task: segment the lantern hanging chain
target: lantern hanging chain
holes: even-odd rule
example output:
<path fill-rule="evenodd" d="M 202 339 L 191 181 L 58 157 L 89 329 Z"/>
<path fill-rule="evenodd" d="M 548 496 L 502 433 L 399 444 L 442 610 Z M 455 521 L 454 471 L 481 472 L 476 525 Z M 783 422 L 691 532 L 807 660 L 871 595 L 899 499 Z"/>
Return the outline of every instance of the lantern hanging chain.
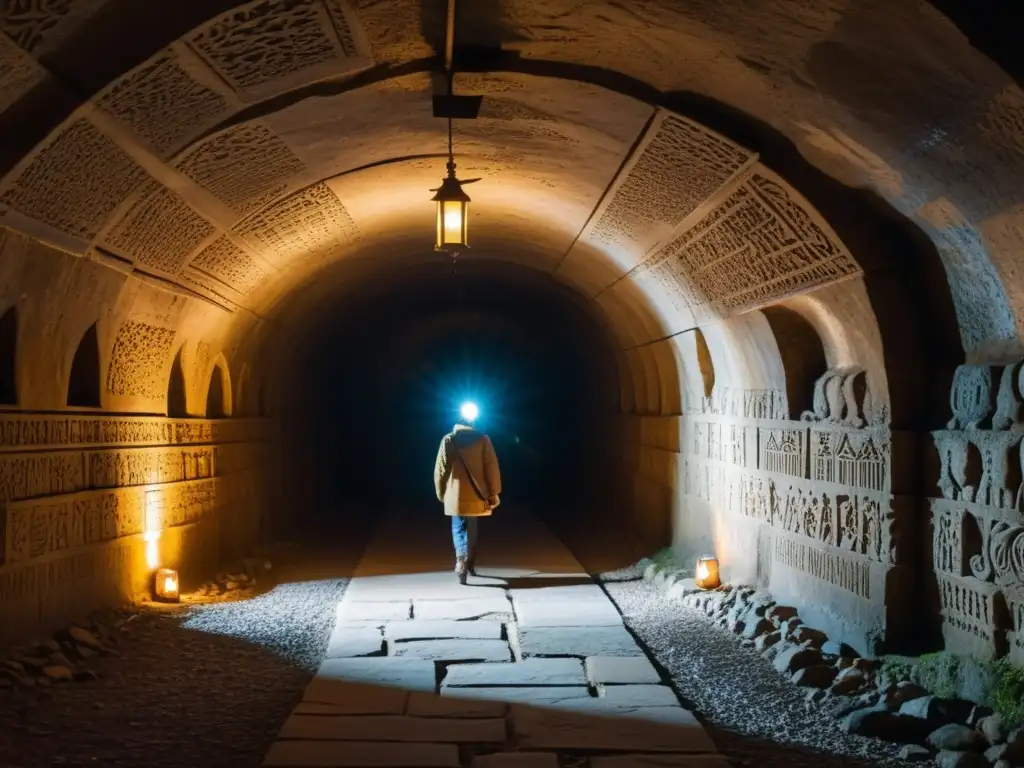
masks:
<path fill-rule="evenodd" d="M 448 159 L 447 168 L 449 178 L 455 178 L 455 165 L 453 153 L 453 127 L 452 118 L 448 117 Z"/>

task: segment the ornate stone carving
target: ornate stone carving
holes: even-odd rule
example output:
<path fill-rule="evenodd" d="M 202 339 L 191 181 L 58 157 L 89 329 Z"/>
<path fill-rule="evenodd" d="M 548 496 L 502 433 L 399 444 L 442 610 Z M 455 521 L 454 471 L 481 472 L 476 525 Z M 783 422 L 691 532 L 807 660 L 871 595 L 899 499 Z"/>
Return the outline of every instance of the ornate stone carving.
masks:
<path fill-rule="evenodd" d="M 136 202 L 127 212 L 124 217 L 105 233 L 103 240 L 107 247 L 143 264 L 170 274 L 178 274 L 191 253 L 216 232 L 214 226 L 198 214 L 174 192 L 154 181 L 147 184 Z"/>
<path fill-rule="evenodd" d="M 948 430 L 979 428 L 986 419 L 991 416 L 996 406 L 997 391 L 994 385 L 993 369 L 989 366 L 961 365 L 956 370 L 950 398 L 950 404 L 953 416 L 947 425 Z"/>
<path fill-rule="evenodd" d="M 164 370 L 168 361 L 175 336 L 174 330 L 129 320 L 119 329 L 115 342 L 108 373 L 107 388 L 111 394 L 122 396 L 133 396 L 156 400 L 166 397 L 167 384 L 164 378 Z"/>
<path fill-rule="evenodd" d="M 760 432 L 761 450 L 761 457 L 759 466 L 767 471 L 799 477 L 806 477 L 806 431 L 799 429 L 787 429 L 761 428 Z"/>
<path fill-rule="evenodd" d="M 74 492 L 85 488 L 86 479 L 83 460 L 80 453 L 19 454 L 0 457 L 0 505 L 7 501 L 32 497 Z"/>
<path fill-rule="evenodd" d="M 860 274 L 861 270 L 847 250 L 783 184 L 759 172 L 753 174 L 713 211 L 667 244 L 646 261 L 637 275 L 668 262 L 679 274 L 678 282 L 695 286 L 691 293 L 709 304 L 707 311 L 693 304 L 693 309 L 724 315 L 747 311 L 777 299 Z"/>
<path fill-rule="evenodd" d="M 0 113 L 3 112 L 37 84 L 42 81 L 45 76 L 44 70 L 30 57 L 5 36 L 0 33 Z"/>
<path fill-rule="evenodd" d="M 185 141 L 213 125 L 231 111 L 231 107 L 221 95 L 200 84 L 180 65 L 176 56 L 168 50 L 114 82 L 98 99 L 98 105 L 148 141 L 163 156 L 182 145 Z"/>
<path fill-rule="evenodd" d="M 671 230 L 720 187 L 750 159 L 750 153 L 725 139 L 682 117 L 669 115 L 658 125 L 656 133 L 615 191 L 612 199 L 588 234 L 588 239 L 599 243 L 624 245 L 644 250 L 652 244 L 650 229 L 657 225 Z"/>
<path fill-rule="evenodd" d="M 242 294 L 247 295 L 261 286 L 268 277 L 268 273 L 259 263 L 226 237 L 222 236 L 202 250 L 191 262 L 192 267 L 218 280 Z"/>
<path fill-rule="evenodd" d="M 945 506 L 933 501 L 932 505 L 933 513 L 933 565 L 936 570 L 963 577 L 965 564 L 964 551 L 964 528 L 965 512 L 961 507 Z"/>
<path fill-rule="evenodd" d="M 21 214 L 82 240 L 92 240 L 117 206 L 123 201 L 148 177 L 134 161 L 85 119 L 79 119 L 61 130 L 49 144 L 42 148 L 0 197 L 0 202 Z"/>
<path fill-rule="evenodd" d="M 943 622 L 943 635 L 947 646 L 985 659 L 991 659 L 1001 654 L 1003 642 L 1002 626 L 1005 620 L 1005 602 L 997 587 L 974 580 L 941 573 L 937 573 Z"/>
<path fill-rule="evenodd" d="M 299 77 L 308 71 L 319 71 L 325 65 L 345 58 L 355 46 L 347 21 L 339 6 L 335 5 L 329 10 L 318 0 L 260 0 L 235 9 L 221 16 L 189 37 L 188 43 L 239 91 L 253 90 L 274 80 Z"/>
<path fill-rule="evenodd" d="M 1021 396 L 1024 391 L 1024 363 L 1019 361 L 1002 369 L 996 403 L 996 412 L 993 417 L 992 428 L 998 430 L 1004 430 L 1016 425 L 1021 424 L 1024 417 L 1024 401 Z"/>
<path fill-rule="evenodd" d="M 869 564 L 862 558 L 784 535 L 778 535 L 776 539 L 775 562 L 790 567 L 865 599 L 871 599 Z"/>
<path fill-rule="evenodd" d="M 870 406 L 870 397 L 866 383 L 866 373 L 863 368 L 850 367 L 829 370 L 815 382 L 813 397 L 813 410 L 805 412 L 800 416 L 803 421 L 821 421 L 829 423 L 843 423 L 856 428 L 864 426 L 865 422 L 864 416 Z"/>
<path fill-rule="evenodd" d="M 305 170 L 301 161 L 277 135 L 261 123 L 246 123 L 235 126 L 215 135 L 187 151 L 175 164 L 179 170 L 207 189 L 226 204 L 243 215 L 265 205 L 284 192 L 294 178 Z"/>
<path fill-rule="evenodd" d="M 68 22 L 80 18 L 99 5 L 101 0 L 5 0 L 0 6 L 0 30 L 26 51 L 34 52 L 51 42 L 56 32 Z"/>
<path fill-rule="evenodd" d="M 237 226 L 237 233 L 258 248 L 276 254 L 280 259 L 331 253 L 352 241 L 358 234 L 354 223 L 342 203 L 326 183 L 318 183 L 287 198 L 268 209 L 255 214 Z"/>

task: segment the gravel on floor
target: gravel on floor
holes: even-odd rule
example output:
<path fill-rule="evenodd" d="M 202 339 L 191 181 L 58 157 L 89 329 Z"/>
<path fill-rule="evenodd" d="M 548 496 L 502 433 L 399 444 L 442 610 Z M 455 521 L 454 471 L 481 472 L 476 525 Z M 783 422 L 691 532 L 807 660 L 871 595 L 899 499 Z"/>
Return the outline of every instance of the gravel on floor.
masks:
<path fill-rule="evenodd" d="M 50 766 L 129 766 L 133 768 L 248 768 L 260 765 L 278 730 L 299 699 L 326 648 L 336 607 L 348 582 L 343 578 L 285 582 L 249 599 L 198 606 L 141 610 L 120 636 L 117 657 L 99 658 L 90 666 L 100 675 L 96 682 L 60 684 L 43 688 L 0 690 L 0 767 L 19 768 Z"/>
<path fill-rule="evenodd" d="M 847 734 L 822 707 L 805 701 L 806 689 L 797 688 L 779 675 L 770 663 L 752 649 L 742 647 L 735 635 L 699 614 L 662 595 L 648 582 L 627 579 L 628 570 L 600 577 L 608 593 L 623 614 L 625 622 L 671 678 L 686 707 L 693 709 L 703 720 L 717 746 L 736 765 L 830 768 L 844 766 L 902 766 L 910 764 L 898 758 L 899 745 Z"/>

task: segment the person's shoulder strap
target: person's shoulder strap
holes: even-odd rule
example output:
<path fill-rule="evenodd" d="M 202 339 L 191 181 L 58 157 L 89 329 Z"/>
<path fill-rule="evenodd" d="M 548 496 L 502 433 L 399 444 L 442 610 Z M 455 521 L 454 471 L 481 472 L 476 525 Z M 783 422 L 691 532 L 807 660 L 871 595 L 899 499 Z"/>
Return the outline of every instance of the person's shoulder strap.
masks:
<path fill-rule="evenodd" d="M 451 442 L 457 457 L 468 477 L 475 493 L 481 501 L 487 502 L 487 497 L 482 491 L 476 479 L 465 460 L 461 451 L 458 440 L 457 435 L 453 432 Z"/>

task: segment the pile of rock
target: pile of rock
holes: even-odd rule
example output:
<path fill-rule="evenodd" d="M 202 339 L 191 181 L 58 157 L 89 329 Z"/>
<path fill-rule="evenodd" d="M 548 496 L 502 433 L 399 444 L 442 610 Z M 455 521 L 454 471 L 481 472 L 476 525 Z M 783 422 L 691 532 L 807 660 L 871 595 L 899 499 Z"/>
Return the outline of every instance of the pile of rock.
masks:
<path fill-rule="evenodd" d="M 798 686 L 808 688 L 807 700 L 819 704 L 841 721 L 841 726 L 846 732 L 904 744 L 902 755 L 907 760 L 933 760 L 941 768 L 974 768 L 1024 766 L 1024 729 L 1012 729 L 986 706 L 961 699 L 936 697 L 910 680 L 893 679 L 878 659 L 863 658 L 850 646 L 829 639 L 824 632 L 803 624 L 795 608 L 777 604 L 768 593 L 751 587 L 724 586 L 712 591 L 698 590 L 686 573 L 648 563 L 644 565 L 644 577 L 662 591 L 739 636 L 742 643 L 756 650 L 772 663 L 777 671 Z"/>
<path fill-rule="evenodd" d="M 268 572 L 273 568 L 270 560 L 263 558 L 246 558 L 235 568 L 230 570 L 217 573 L 214 579 L 201 585 L 192 595 L 197 598 L 216 597 L 235 597 L 256 587 L 258 576 Z"/>
<path fill-rule="evenodd" d="M 97 673 L 89 668 L 89 662 L 97 657 L 120 655 L 115 647 L 119 641 L 119 636 L 129 631 L 128 624 L 134 618 L 134 614 L 116 614 L 105 621 L 95 620 L 85 626 L 73 626 L 55 633 L 51 639 L 34 642 L 12 650 L 0 663 L 0 688 L 20 687 L 29 688 L 67 682 L 85 682 L 98 679 Z"/>

